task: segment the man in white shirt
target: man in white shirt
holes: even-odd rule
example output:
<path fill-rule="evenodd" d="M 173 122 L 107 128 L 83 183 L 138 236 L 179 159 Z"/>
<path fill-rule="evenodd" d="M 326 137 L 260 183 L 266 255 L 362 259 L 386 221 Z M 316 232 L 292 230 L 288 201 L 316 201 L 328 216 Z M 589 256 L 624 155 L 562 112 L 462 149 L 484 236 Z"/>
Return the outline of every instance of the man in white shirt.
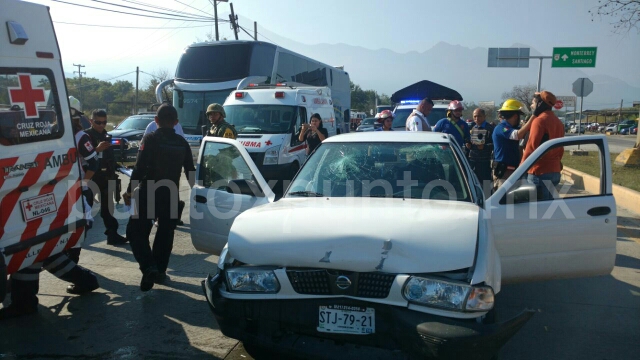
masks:
<path fill-rule="evenodd" d="M 406 125 L 406 131 L 431 131 L 431 128 L 427 121 L 427 117 L 430 113 L 434 105 L 433 101 L 429 98 L 424 98 L 418 105 L 411 115 L 407 118 Z"/>
<path fill-rule="evenodd" d="M 157 122 L 153 121 L 149 123 L 149 124 L 146 128 L 143 137 L 152 132 L 158 129 Z M 181 126 L 179 122 L 174 126 L 175 133 L 184 137 L 185 137 L 185 135 Z"/>

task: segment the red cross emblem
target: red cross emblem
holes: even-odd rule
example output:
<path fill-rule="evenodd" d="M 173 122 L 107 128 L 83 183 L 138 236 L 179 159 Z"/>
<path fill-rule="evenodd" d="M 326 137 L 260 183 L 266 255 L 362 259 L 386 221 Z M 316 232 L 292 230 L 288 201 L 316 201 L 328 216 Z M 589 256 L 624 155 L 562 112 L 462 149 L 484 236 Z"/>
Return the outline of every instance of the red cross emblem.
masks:
<path fill-rule="evenodd" d="M 34 207 L 28 202 L 26 206 L 25 206 L 29 212 L 30 210 L 31 212 L 31 208 Z"/>
<path fill-rule="evenodd" d="M 18 75 L 20 87 L 9 87 L 9 92 L 10 102 L 12 105 L 23 104 L 24 106 L 25 118 L 38 118 L 39 114 L 36 103 L 45 101 L 45 92 L 44 88 L 34 88 L 32 87 L 30 74 L 20 73 Z"/>
<path fill-rule="evenodd" d="M 268 146 L 272 144 L 273 143 L 269 140 L 268 139 L 265 143 L 266 146 Z"/>

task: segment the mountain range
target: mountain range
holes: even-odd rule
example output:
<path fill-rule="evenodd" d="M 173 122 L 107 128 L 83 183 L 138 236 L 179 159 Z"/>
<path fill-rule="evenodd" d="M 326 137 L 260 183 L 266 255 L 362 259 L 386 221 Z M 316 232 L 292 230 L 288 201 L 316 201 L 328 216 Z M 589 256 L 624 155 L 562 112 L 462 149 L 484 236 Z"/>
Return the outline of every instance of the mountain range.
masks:
<path fill-rule="evenodd" d="M 322 44 L 310 45 L 300 43 L 268 32 L 268 38 L 280 46 L 334 66 L 344 66 L 345 71 L 349 72 L 351 80 L 365 90 L 371 89 L 387 95 L 421 80 L 429 80 L 457 90 L 468 102 L 495 101 L 498 105 L 502 100 L 502 94 L 517 85 L 538 84 L 539 59 L 530 59 L 529 68 L 487 68 L 488 56 L 488 49 L 480 47 L 472 48 L 441 42 L 423 52 L 398 53 L 384 48 L 373 50 L 346 44 Z M 550 91 L 559 96 L 573 96 L 572 85 L 578 78 L 587 77 L 594 83 L 593 92 L 584 98 L 584 109 L 617 108 L 622 100 L 625 107 L 630 107 L 633 101 L 640 101 L 640 87 L 633 86 L 618 78 L 604 74 L 589 75 L 577 68 L 551 68 L 551 59 L 545 59 L 542 64 L 541 89 Z M 531 48 L 531 55 L 541 55 L 536 49 Z M 510 47 L 530 47 L 525 44 L 514 44 Z"/>

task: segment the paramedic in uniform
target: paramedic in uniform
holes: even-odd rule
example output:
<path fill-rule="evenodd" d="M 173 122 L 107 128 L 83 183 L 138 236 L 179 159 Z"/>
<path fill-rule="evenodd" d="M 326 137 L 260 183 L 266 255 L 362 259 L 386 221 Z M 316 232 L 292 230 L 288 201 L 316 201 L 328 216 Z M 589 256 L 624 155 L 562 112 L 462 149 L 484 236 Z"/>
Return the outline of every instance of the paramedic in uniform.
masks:
<path fill-rule="evenodd" d="M 94 146 L 99 158 L 99 168 L 92 179 L 96 184 L 100 190 L 100 207 L 101 215 L 106 229 L 105 233 L 107 236 L 107 244 L 112 245 L 121 245 L 126 243 L 128 240 L 117 233 L 119 225 L 112 212 L 115 208 L 114 200 L 115 182 L 117 178 L 115 171 L 115 156 L 112 149 L 110 140 L 107 140 L 107 132 L 105 129 L 107 122 L 107 114 L 105 110 L 93 110 L 91 121 L 92 127 L 84 131 L 91 137 Z"/>
<path fill-rule="evenodd" d="M 155 282 L 162 282 L 165 278 L 174 239 L 174 232 L 178 219 L 178 193 L 180 176 L 183 168 L 191 187 L 194 185 L 193 173 L 195 169 L 190 146 L 183 137 L 175 133 L 173 128 L 177 121 L 177 111 L 172 105 L 164 104 L 158 108 L 155 120 L 160 128 L 145 136 L 140 147 L 136 164 L 133 170 L 130 183 L 123 198 L 128 206 L 132 204 L 132 197 L 135 201 L 133 213 L 127 226 L 127 234 L 134 256 L 139 263 L 142 276 L 140 287 L 142 291 L 149 291 Z M 152 224 L 151 219 L 157 219 L 158 225 L 152 250 L 149 241 L 149 236 Z M 132 196 L 132 185 L 138 187 Z"/>
<path fill-rule="evenodd" d="M 206 113 L 207 116 L 212 125 L 208 135 L 216 137 L 221 137 L 235 139 L 237 138 L 237 133 L 234 127 L 230 124 L 225 121 L 226 114 L 222 105 L 215 103 L 208 105 Z"/>
<path fill-rule="evenodd" d="M 410 115 L 407 119 L 406 124 L 406 131 L 432 131 L 430 126 L 427 121 L 427 118 L 431 111 L 434 105 L 433 101 L 429 98 L 424 98 L 418 105 L 414 111 Z"/>
<path fill-rule="evenodd" d="M 518 167 L 520 160 L 519 140 L 523 139 L 529 131 L 531 121 L 520 128 L 520 116 L 524 114 L 522 110 L 522 105 L 518 100 L 512 99 L 507 99 L 498 111 L 499 116 L 502 120 L 494 129 L 492 136 L 494 147 L 493 177 L 494 183 L 494 190 L 501 186 L 504 182 L 513 172 Z"/>

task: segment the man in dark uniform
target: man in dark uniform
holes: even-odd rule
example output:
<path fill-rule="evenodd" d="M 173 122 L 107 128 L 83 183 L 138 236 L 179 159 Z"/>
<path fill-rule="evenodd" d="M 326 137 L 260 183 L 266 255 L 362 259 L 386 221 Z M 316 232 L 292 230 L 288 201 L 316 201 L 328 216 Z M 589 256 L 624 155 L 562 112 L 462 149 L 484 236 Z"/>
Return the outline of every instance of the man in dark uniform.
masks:
<path fill-rule="evenodd" d="M 138 262 L 143 275 L 140 285 L 142 291 L 149 291 L 155 282 L 162 282 L 166 277 L 166 272 L 173 244 L 174 234 L 178 219 L 178 195 L 180 175 L 183 168 L 191 188 L 195 181 L 193 177 L 195 169 L 190 147 L 186 140 L 175 132 L 173 127 L 178 120 L 176 110 L 172 105 L 163 104 L 158 109 L 155 119 L 159 129 L 145 136 L 140 147 L 136 164 L 132 173 L 130 183 L 123 198 L 128 206 L 132 204 L 132 197 L 135 201 L 133 213 L 127 226 L 127 234 L 134 256 Z M 151 219 L 157 219 L 158 225 L 152 250 L 149 243 L 149 236 L 152 224 Z M 133 195 L 131 186 L 137 186 Z"/>
<path fill-rule="evenodd" d="M 471 127 L 470 131 L 471 135 L 471 146 L 469 149 L 469 162 L 472 168 L 482 185 L 486 195 L 491 194 L 492 185 L 491 162 L 493 150 L 493 145 L 492 134 L 494 129 L 493 125 L 487 122 L 485 110 L 481 108 L 476 108 L 473 113 L 473 117 L 474 123 Z"/>
<path fill-rule="evenodd" d="M 115 157 L 111 145 L 110 137 L 105 129 L 107 122 L 107 114 L 105 110 L 100 109 L 93 111 L 91 119 L 92 127 L 84 131 L 91 137 L 93 146 L 98 154 L 99 162 L 99 167 L 92 179 L 100 190 L 100 201 L 101 215 L 106 229 L 107 241 L 108 245 L 121 245 L 127 242 L 127 239 L 118 234 L 118 220 L 112 215 L 115 207 L 114 200 L 114 194 L 116 187 L 117 176 L 115 171 L 116 167 Z"/>
<path fill-rule="evenodd" d="M 221 137 L 235 139 L 237 138 L 237 133 L 235 127 L 225 121 L 226 114 L 222 105 L 215 103 L 208 105 L 206 114 L 209 120 L 213 124 L 209 132 L 209 136 Z"/>

